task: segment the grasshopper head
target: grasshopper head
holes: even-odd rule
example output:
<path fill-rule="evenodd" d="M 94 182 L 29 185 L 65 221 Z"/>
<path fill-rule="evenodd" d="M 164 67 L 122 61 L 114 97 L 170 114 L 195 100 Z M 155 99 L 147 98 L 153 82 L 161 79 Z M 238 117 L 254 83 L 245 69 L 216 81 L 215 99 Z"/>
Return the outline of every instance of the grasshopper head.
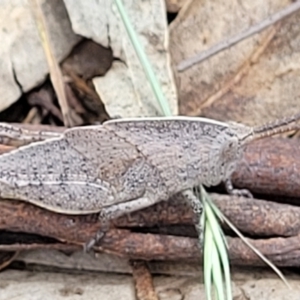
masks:
<path fill-rule="evenodd" d="M 224 163 L 224 176 L 223 180 L 230 178 L 233 173 L 236 169 L 237 165 L 241 158 L 244 147 L 244 145 L 250 141 L 253 137 L 253 128 L 237 123 L 230 122 L 229 125 L 230 125 L 226 131 L 227 137 L 224 141 L 222 149 L 220 154 L 223 159 Z"/>
<path fill-rule="evenodd" d="M 252 138 L 253 134 L 253 129 L 244 125 L 236 123 L 229 123 L 229 126 L 220 131 L 218 135 L 212 145 L 212 150 L 210 153 L 211 175 L 209 176 L 211 181 L 209 185 L 216 185 L 225 180 L 230 178 L 233 172 L 234 172 L 241 157 L 243 149 L 243 145 L 248 142 Z"/>
<path fill-rule="evenodd" d="M 233 122 L 228 122 L 230 131 L 231 131 L 231 134 L 235 135 L 239 141 L 240 145 L 243 145 L 247 143 L 253 139 L 254 135 L 254 133 L 253 128 L 239 123 Z"/>

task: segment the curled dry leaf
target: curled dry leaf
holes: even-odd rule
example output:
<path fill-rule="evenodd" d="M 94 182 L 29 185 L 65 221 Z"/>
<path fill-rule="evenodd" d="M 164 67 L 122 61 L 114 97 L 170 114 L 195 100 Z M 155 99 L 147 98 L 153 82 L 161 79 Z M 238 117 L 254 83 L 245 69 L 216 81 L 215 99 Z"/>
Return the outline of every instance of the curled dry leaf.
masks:
<path fill-rule="evenodd" d="M 96 76 L 100 76 L 104 75 L 111 66 L 113 59 L 111 50 L 100 45 L 90 40 L 83 40 L 82 42 L 75 46 L 70 55 L 62 64 L 63 71 L 68 74 L 68 72 L 72 72 L 81 77 L 85 80 L 92 78 Z"/>
<path fill-rule="evenodd" d="M 295 13 L 257 34 L 242 41 L 231 47 L 180 73 L 176 74 L 179 91 L 180 113 L 190 115 L 200 115 L 221 120 L 235 120 L 251 125 L 260 124 L 266 121 L 292 114 L 299 108 L 299 90 L 300 78 L 298 73 L 299 65 L 300 30 L 299 25 L 300 12 Z M 220 42 L 237 34 L 253 25 L 261 22 L 275 13 L 290 5 L 290 1 L 279 0 L 262 2 L 257 0 L 245 3 L 233 1 L 192 1 L 189 6 L 181 10 L 177 18 L 171 25 L 171 51 L 174 66 L 178 65 L 181 61 L 209 48 Z"/>

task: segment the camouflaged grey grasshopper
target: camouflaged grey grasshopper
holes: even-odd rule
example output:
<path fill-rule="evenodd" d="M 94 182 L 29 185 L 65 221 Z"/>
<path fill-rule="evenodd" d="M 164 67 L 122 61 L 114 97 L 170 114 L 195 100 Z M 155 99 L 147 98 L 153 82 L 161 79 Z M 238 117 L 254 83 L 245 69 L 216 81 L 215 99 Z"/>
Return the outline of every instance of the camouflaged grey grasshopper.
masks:
<path fill-rule="evenodd" d="M 298 115 L 262 127 L 252 128 L 238 123 L 226 123 L 204 118 L 182 117 L 171 117 L 113 120 L 97 126 L 80 127 L 68 129 L 62 133 L 44 134 L 35 135 L 36 139 L 45 139 L 22 147 L 0 156 L 0 197 L 25 201 L 54 212 L 68 214 L 82 214 L 99 213 L 100 220 L 104 222 L 128 213 L 145 208 L 163 200 L 168 200 L 172 195 L 182 192 L 191 203 L 196 213 L 201 213 L 201 203 L 188 192 L 191 188 L 201 184 L 208 187 L 217 185 L 225 181 L 231 193 L 241 193 L 231 187 L 230 178 L 238 163 L 245 144 L 253 139 L 287 130 L 286 125 L 299 119 Z M 17 134 L 6 134 L 16 138 L 21 129 L 17 129 Z M 242 190 L 242 194 L 249 194 L 246 190 Z M 97 239 L 103 235 L 100 231 Z"/>

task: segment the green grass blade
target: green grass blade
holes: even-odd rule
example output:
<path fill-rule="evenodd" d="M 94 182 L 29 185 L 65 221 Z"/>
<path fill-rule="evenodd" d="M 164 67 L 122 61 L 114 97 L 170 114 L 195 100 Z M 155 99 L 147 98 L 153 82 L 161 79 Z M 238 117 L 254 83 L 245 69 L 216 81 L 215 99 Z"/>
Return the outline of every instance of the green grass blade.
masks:
<path fill-rule="evenodd" d="M 211 296 L 212 276 L 212 269 L 213 265 L 212 252 L 213 244 L 214 242 L 212 233 L 209 223 L 205 228 L 205 232 L 204 236 L 206 240 L 204 244 L 203 253 L 204 275 L 204 280 L 206 296 L 207 300 L 212 300 Z"/>
<path fill-rule="evenodd" d="M 218 248 L 216 246 L 212 247 L 212 257 L 213 263 L 212 274 L 214 285 L 216 292 L 217 297 L 215 297 L 219 300 L 225 300 L 224 295 L 223 280 L 220 257 L 219 255 Z"/>
<path fill-rule="evenodd" d="M 213 211 L 212 207 L 213 205 L 212 201 L 210 197 L 206 192 L 202 186 L 201 190 L 204 208 L 206 220 L 206 226 L 209 226 L 214 240 L 214 246 L 211 251 L 217 251 L 219 259 L 218 263 L 222 265 L 222 269 L 224 274 L 226 291 L 227 299 L 232 299 L 231 280 L 229 262 L 227 251 L 227 245 L 225 237 L 221 228 L 216 218 L 217 214 Z M 216 266 L 212 271 L 212 277 L 218 279 L 220 278 L 219 274 L 215 274 L 215 272 L 222 272 L 220 266 Z M 205 243 L 207 243 L 210 237 L 209 235 L 205 240 Z M 220 283 L 214 281 L 214 283 L 217 287 Z M 216 295 L 219 295 L 218 291 Z"/>
<path fill-rule="evenodd" d="M 122 19 L 124 25 L 138 57 L 148 79 L 157 100 L 161 108 L 163 115 L 168 116 L 172 115 L 169 105 L 165 98 L 160 85 L 154 72 L 152 67 L 136 34 L 129 20 L 128 16 L 121 0 L 114 0 L 119 12 Z"/>

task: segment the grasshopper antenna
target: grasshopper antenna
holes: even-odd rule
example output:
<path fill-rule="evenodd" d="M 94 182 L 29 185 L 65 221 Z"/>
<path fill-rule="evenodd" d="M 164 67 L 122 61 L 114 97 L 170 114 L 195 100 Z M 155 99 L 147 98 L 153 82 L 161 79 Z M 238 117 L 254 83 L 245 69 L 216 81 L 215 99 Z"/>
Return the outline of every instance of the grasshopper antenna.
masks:
<path fill-rule="evenodd" d="M 286 132 L 298 129 L 300 128 L 300 124 L 291 124 L 300 120 L 300 113 L 299 113 L 292 116 L 272 122 L 266 124 L 261 126 L 257 126 L 253 128 L 253 132 L 256 140 L 264 137 L 276 135 L 277 134 Z"/>

